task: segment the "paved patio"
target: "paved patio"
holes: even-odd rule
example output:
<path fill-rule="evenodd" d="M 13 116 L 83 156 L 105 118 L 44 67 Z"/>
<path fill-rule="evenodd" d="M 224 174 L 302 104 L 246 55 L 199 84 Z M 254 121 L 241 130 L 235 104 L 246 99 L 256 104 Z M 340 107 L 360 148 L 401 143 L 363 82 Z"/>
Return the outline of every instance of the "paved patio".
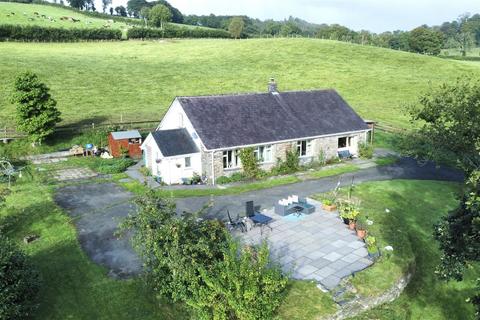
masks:
<path fill-rule="evenodd" d="M 321 209 L 321 203 L 308 198 L 308 202 L 316 206 L 316 212 L 310 215 L 303 215 L 299 217 L 292 215 L 284 217 L 275 214 L 273 208 L 262 212 L 275 220 L 270 223 L 272 230 L 267 227 L 257 227 L 250 229 L 247 233 L 235 232 L 246 244 L 258 244 L 263 240 L 267 241 L 271 250 L 272 258 L 280 263 L 284 271 L 290 273 L 292 278 L 304 280 L 316 280 L 323 289 L 330 290 L 337 286 L 343 278 L 369 267 L 373 262 L 369 259 L 365 244 L 341 220 L 337 213 L 326 212 Z"/>

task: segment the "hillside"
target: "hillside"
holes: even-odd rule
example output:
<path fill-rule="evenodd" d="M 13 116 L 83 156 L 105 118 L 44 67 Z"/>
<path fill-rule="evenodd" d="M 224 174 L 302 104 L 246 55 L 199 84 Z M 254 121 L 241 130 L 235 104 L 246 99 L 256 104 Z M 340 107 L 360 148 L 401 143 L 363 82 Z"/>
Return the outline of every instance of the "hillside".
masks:
<path fill-rule="evenodd" d="M 65 8 L 56 7 L 38 4 L 28 4 L 4 2 L 0 2 L 0 24 L 38 25 L 43 27 L 82 28 L 109 28 L 124 29 L 128 28 L 126 23 L 105 19 L 91 17 Z"/>
<path fill-rule="evenodd" d="M 14 119 L 14 108 L 9 101 L 14 77 L 18 72 L 29 70 L 36 72 L 51 89 L 66 123 L 84 122 L 119 121 L 121 116 L 126 121 L 149 119 L 160 119 L 175 96 L 252 92 L 264 92 L 269 77 L 276 77 L 280 90 L 292 90 L 334 88 L 364 117 L 397 126 L 408 126 L 407 116 L 403 112 L 404 105 L 415 101 L 418 95 L 428 87 L 430 82 L 435 85 L 469 74 L 480 75 L 480 68 L 471 64 L 379 48 L 316 39 L 253 39 L 249 40 L 192 40 L 143 42 L 55 43 L 0 43 L 0 103 L 0 127 L 6 122 L 11 125 Z"/>

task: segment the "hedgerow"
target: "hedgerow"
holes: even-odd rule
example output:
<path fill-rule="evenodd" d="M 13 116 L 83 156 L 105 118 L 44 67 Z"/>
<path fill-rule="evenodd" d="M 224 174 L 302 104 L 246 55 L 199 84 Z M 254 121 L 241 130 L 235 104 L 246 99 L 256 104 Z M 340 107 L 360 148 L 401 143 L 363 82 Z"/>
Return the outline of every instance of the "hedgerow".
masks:
<path fill-rule="evenodd" d="M 9 40 L 7 41 L 46 42 L 71 42 L 85 40 L 120 40 L 122 36 L 122 32 L 119 30 L 110 29 L 92 28 L 79 29 L 75 28 L 70 29 L 49 27 L 33 26 L 9 25 L 0 25 L 0 40 L 2 41 Z"/>

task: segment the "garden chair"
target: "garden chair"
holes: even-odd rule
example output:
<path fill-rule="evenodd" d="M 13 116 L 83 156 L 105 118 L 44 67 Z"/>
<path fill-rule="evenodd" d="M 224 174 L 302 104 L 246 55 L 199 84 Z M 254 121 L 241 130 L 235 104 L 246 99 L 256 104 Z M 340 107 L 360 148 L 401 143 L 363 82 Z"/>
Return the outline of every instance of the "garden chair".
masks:
<path fill-rule="evenodd" d="M 227 214 L 229 221 L 228 223 L 232 230 L 236 230 L 240 229 L 240 230 L 242 233 L 247 231 L 247 228 L 244 222 L 240 220 L 240 218 L 238 214 L 235 220 L 233 220 L 228 209 L 227 210 Z"/>

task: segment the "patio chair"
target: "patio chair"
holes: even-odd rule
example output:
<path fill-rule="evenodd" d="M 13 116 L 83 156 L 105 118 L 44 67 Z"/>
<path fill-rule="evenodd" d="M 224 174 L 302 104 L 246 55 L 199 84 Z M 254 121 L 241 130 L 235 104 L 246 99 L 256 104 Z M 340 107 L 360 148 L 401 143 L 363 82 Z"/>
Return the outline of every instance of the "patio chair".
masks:
<path fill-rule="evenodd" d="M 242 221 L 241 220 L 238 214 L 235 220 L 233 220 L 228 209 L 227 210 L 227 214 L 229 221 L 228 223 L 232 229 L 233 230 L 235 230 L 240 229 L 240 230 L 242 233 L 247 231 L 247 228 L 244 222 Z"/>
<path fill-rule="evenodd" d="M 254 226 L 260 225 L 261 229 L 262 227 L 261 232 L 263 232 L 263 227 L 266 226 L 270 228 L 272 231 L 272 227 L 268 224 L 273 220 L 271 217 L 264 215 L 263 214 L 259 212 L 259 208 L 258 206 L 256 211 L 255 209 L 254 202 L 252 201 L 247 201 L 246 204 L 246 216 L 252 221 Z"/>
<path fill-rule="evenodd" d="M 338 157 L 341 159 L 349 159 L 353 158 L 353 156 L 350 152 L 349 150 L 341 150 L 343 151 L 338 151 Z"/>

